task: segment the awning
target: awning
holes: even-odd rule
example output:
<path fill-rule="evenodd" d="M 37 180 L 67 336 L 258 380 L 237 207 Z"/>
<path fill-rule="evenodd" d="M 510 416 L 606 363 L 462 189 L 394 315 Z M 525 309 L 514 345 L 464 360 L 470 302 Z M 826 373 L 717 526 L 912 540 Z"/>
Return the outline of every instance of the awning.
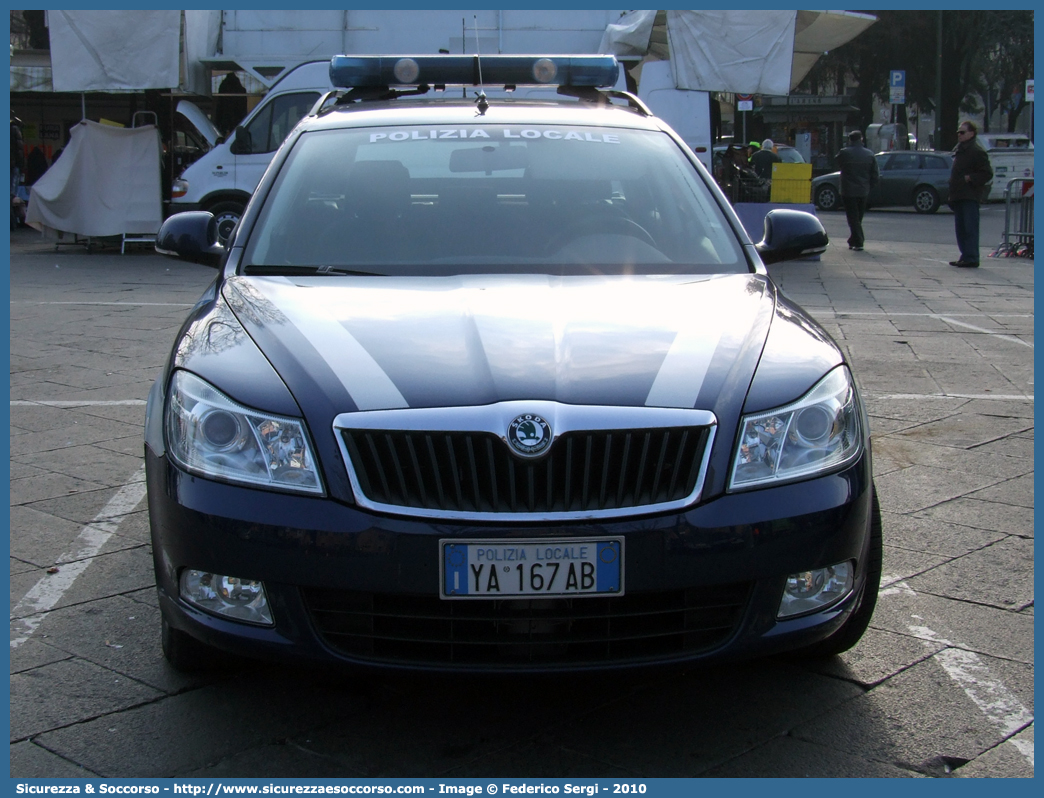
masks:
<path fill-rule="evenodd" d="M 606 29 L 600 50 L 620 56 L 669 57 L 677 87 L 682 89 L 784 95 L 800 83 L 820 55 L 852 39 L 877 19 L 871 15 L 840 11 L 702 11 L 692 10 L 670 11 L 641 10 L 630 12 Z"/>
<path fill-rule="evenodd" d="M 850 41 L 876 21 L 876 17 L 871 15 L 844 11 L 798 11 L 795 26 L 793 61 L 791 75 L 790 88 L 796 87 L 805 77 L 820 56 Z"/>

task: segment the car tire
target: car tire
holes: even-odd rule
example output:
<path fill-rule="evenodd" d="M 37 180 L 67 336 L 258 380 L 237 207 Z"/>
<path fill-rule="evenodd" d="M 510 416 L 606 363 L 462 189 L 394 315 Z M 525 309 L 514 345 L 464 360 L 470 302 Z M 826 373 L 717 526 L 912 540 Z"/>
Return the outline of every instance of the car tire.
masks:
<path fill-rule="evenodd" d="M 868 627 L 876 605 L 882 572 L 883 550 L 882 519 L 876 490 L 874 487 L 872 501 L 870 531 L 870 540 L 866 579 L 858 604 L 840 628 L 825 639 L 796 652 L 797 656 L 804 659 L 833 657 L 854 647 L 861 639 Z"/>
<path fill-rule="evenodd" d="M 222 653 L 170 625 L 165 618 L 161 618 L 161 643 L 164 656 L 173 669 L 182 673 L 197 673 L 217 669 L 226 656 Z"/>
<path fill-rule="evenodd" d="M 826 184 L 817 189 L 815 196 L 815 204 L 818 210 L 825 211 L 832 211 L 839 210 L 841 205 L 839 191 L 834 185 Z"/>
<path fill-rule="evenodd" d="M 218 202 L 208 209 L 215 217 L 218 228 L 218 240 L 222 245 L 226 245 L 232 232 L 241 218 L 246 205 L 233 201 Z"/>
<path fill-rule="evenodd" d="M 927 186 L 923 186 L 916 189 L 914 196 L 914 208 L 919 213 L 928 214 L 937 212 L 940 206 L 940 199 L 938 194 L 935 189 Z"/>

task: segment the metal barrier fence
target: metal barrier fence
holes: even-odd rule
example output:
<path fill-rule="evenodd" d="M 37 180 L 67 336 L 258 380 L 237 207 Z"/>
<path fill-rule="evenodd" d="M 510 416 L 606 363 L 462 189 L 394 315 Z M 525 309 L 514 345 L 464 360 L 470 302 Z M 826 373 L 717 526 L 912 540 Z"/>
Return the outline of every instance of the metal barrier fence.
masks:
<path fill-rule="evenodd" d="M 1008 181 L 1005 191 L 1005 227 L 1003 240 L 988 257 L 1020 257 L 1033 258 L 1034 220 L 1034 194 L 1032 178 L 1014 178 Z"/>

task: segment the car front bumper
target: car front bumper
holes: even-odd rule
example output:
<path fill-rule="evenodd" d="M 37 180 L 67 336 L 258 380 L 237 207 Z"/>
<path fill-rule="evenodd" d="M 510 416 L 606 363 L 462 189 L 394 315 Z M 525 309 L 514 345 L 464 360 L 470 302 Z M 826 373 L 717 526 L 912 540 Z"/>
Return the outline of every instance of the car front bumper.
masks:
<path fill-rule="evenodd" d="M 868 455 L 841 472 L 803 482 L 713 498 L 687 511 L 609 521 L 529 524 L 443 523 L 374 514 L 331 500 L 255 490 L 191 476 L 146 447 L 149 508 L 160 607 L 168 624 L 218 649 L 268 659 L 302 659 L 379 667 L 451 671 L 528 672 L 596 669 L 753 657 L 810 645 L 836 631 L 855 607 L 865 579 L 872 493 Z M 544 538 L 624 538 L 625 596 L 457 601 L 439 600 L 439 539 Z M 275 623 L 274 627 L 251 626 L 206 613 L 178 597 L 178 575 L 185 568 L 263 581 Z M 856 581 L 852 593 L 825 610 L 783 621 L 776 614 L 787 575 L 855 559 Z"/>

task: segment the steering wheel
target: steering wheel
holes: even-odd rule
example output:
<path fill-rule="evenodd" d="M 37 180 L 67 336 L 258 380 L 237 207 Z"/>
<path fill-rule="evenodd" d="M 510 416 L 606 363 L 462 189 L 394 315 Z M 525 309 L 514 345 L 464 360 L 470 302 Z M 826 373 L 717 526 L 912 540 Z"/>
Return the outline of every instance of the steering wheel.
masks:
<path fill-rule="evenodd" d="M 544 251 L 549 254 L 556 252 L 569 242 L 584 236 L 601 234 L 622 235 L 636 238 L 656 249 L 656 242 L 649 232 L 638 223 L 624 216 L 605 216 L 597 215 L 583 218 L 568 225 L 549 240 Z"/>

